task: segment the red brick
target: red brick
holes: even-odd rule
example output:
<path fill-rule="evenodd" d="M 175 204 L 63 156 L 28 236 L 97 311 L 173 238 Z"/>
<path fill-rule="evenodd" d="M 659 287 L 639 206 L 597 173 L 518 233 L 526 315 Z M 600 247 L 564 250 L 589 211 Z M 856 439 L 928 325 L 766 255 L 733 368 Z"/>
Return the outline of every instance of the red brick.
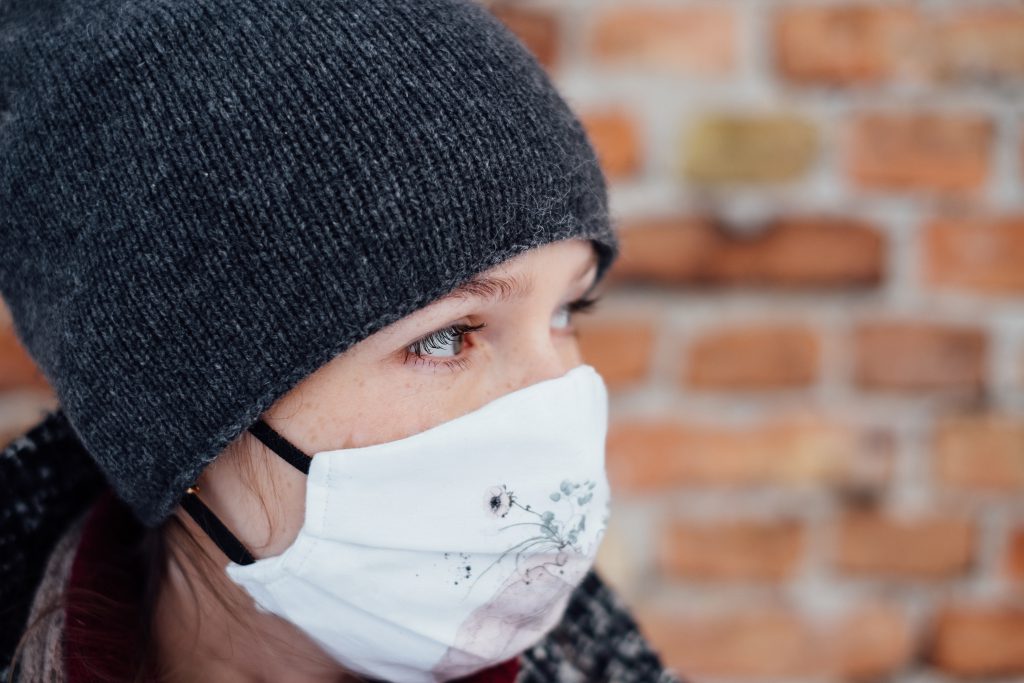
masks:
<path fill-rule="evenodd" d="M 43 374 L 23 346 L 15 333 L 9 311 L 4 304 L 0 301 L 0 391 L 23 388 L 49 390 L 49 385 Z"/>
<path fill-rule="evenodd" d="M 942 217 L 934 219 L 925 227 L 923 247 L 923 275 L 926 284 L 963 288 L 989 294 L 1024 294 L 1024 215 L 996 217 L 992 216 Z"/>
<path fill-rule="evenodd" d="M 912 653 L 913 641 L 906 615 L 897 607 L 883 604 L 867 604 L 859 609 L 819 624 L 784 606 L 768 605 L 700 613 L 670 614 L 663 608 L 640 606 L 636 609 L 641 627 L 668 666 L 695 680 L 718 677 L 791 679 L 818 676 L 864 677 L 892 674 L 907 664 Z"/>
<path fill-rule="evenodd" d="M 912 321 L 875 321 L 858 324 L 854 331 L 853 340 L 855 352 L 854 382 L 862 389 L 905 391 L 954 390 L 978 391 L 983 387 L 987 364 L 988 338 L 983 330 L 968 326 Z"/>
<path fill-rule="evenodd" d="M 846 171 L 852 182 L 863 188 L 893 191 L 917 190 L 939 192 L 959 192 L 966 196 L 979 194 L 988 178 L 994 129 L 992 121 L 984 115 L 927 112 L 897 113 L 873 112 L 860 114 L 848 122 L 849 129 L 844 137 L 844 150 Z"/>
<path fill-rule="evenodd" d="M 654 325 L 646 321 L 625 321 L 590 320 L 577 323 L 579 331 L 579 343 L 584 361 L 594 366 L 602 375 L 610 391 L 617 390 L 641 381 L 649 374 L 655 335 Z"/>
<path fill-rule="evenodd" d="M 748 610 L 695 615 L 670 615 L 660 610 L 641 612 L 642 628 L 667 665 L 675 668 L 688 677 L 759 677 L 782 676 L 796 677 L 814 675 L 822 669 L 821 654 L 815 647 L 813 631 L 794 612 L 779 608 L 752 608 Z"/>
<path fill-rule="evenodd" d="M 619 233 L 623 244 L 622 256 L 610 272 L 610 280 L 645 282 L 669 285 L 752 285 L 799 288 L 874 286 L 882 280 L 886 255 L 884 238 L 874 226 L 857 220 L 823 216 L 784 217 L 772 222 L 756 235 L 742 238 L 726 231 L 724 225 L 696 217 L 658 217 L 624 222 Z"/>
<path fill-rule="evenodd" d="M 943 671 L 955 676 L 988 676 L 1024 674 L 1024 607 L 1008 605 L 949 606 L 941 612 L 936 620 L 929 648 L 929 660 Z"/>
<path fill-rule="evenodd" d="M 633 176 L 640 170 L 642 163 L 640 135 L 633 117 L 623 109 L 606 109 L 598 111 L 580 112 L 580 119 L 594 147 L 605 175 L 611 180 L 618 180 Z"/>
<path fill-rule="evenodd" d="M 715 250 L 719 239 L 708 221 L 694 217 L 666 217 L 622 222 L 618 233 L 622 246 L 621 255 L 609 272 L 609 281 L 641 281 L 674 284 L 692 280 L 702 267 L 702 259 Z"/>
<path fill-rule="evenodd" d="M 1003 569 L 1006 575 L 1010 578 L 1017 581 L 1024 581 L 1024 525 L 1020 525 L 1011 532 L 1007 541 L 1007 551 L 1005 557 Z"/>
<path fill-rule="evenodd" d="M 594 61 L 604 65 L 640 67 L 646 70 L 664 70 L 692 74 L 723 75 L 734 70 L 737 59 L 737 22 L 735 14 L 730 8 L 709 6 L 697 7 L 630 7 L 596 8 L 587 47 Z"/>
<path fill-rule="evenodd" d="M 1024 490 L 1024 417 L 988 413 L 977 415 L 949 415 L 941 417 L 935 428 L 933 439 L 934 468 L 939 482 L 952 488 L 1011 493 Z"/>
<path fill-rule="evenodd" d="M 937 55 L 936 71 L 939 78 L 960 81 L 972 85 L 984 84 L 1000 80 L 1024 80 L 1024 7 L 995 7 L 972 9 L 966 7 L 957 13 L 952 14 L 939 28 L 932 49 Z"/>
<path fill-rule="evenodd" d="M 833 641 L 824 647 L 832 648 L 831 656 L 836 660 L 830 669 L 845 679 L 867 679 L 890 675 L 906 668 L 916 653 L 916 645 L 909 619 L 899 606 L 880 603 L 866 605 L 845 616 L 833 632 Z"/>
<path fill-rule="evenodd" d="M 802 555 L 805 541 L 802 526 L 799 522 L 790 520 L 772 521 L 733 520 L 727 521 L 697 521 L 675 520 L 663 532 L 658 558 L 661 571 L 670 576 L 691 580 L 779 580 L 791 577 L 795 573 Z"/>
<path fill-rule="evenodd" d="M 808 386 L 818 379 L 820 364 L 820 342 L 814 331 L 800 326 L 777 323 L 773 324 L 754 324 L 715 330 L 701 334 L 686 351 L 682 380 L 689 388 L 704 389 L 772 389 Z"/>
<path fill-rule="evenodd" d="M 534 55 L 547 70 L 554 70 L 557 66 L 560 56 L 560 47 L 562 40 L 560 26 L 557 18 L 551 10 L 518 6 L 509 0 L 485 1 L 484 5 L 512 31 Z"/>
<path fill-rule="evenodd" d="M 628 494 L 645 493 L 685 487 L 733 487 L 776 486 L 801 488 L 825 485 L 841 490 L 875 490 L 884 485 L 891 476 L 892 442 L 884 433 L 859 431 L 845 425 L 825 423 L 812 418 L 779 420 L 743 428 L 720 427 L 648 420 L 612 420 L 607 443 L 609 477 L 617 491 Z"/>
<path fill-rule="evenodd" d="M 801 83 L 832 84 L 874 83 L 894 79 L 907 70 L 920 71 L 922 28 L 918 14 L 909 7 L 841 4 L 829 6 L 793 6 L 782 9 L 775 19 L 773 35 L 777 68 L 786 79 Z"/>
<path fill-rule="evenodd" d="M 933 516 L 908 519 L 872 512 L 847 512 L 840 520 L 837 538 L 837 551 L 834 561 L 836 568 L 849 574 L 876 575 L 892 578 L 923 579 L 949 577 L 963 574 L 970 568 L 975 540 L 975 529 L 971 520 L 953 517 Z"/>

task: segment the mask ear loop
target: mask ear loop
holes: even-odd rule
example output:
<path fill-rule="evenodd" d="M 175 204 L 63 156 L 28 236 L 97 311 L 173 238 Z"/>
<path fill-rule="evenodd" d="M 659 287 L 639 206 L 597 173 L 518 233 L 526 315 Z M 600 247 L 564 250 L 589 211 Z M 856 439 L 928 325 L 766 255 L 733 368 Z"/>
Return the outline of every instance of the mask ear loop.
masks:
<path fill-rule="evenodd" d="M 199 487 L 195 484 L 187 489 L 185 494 L 180 502 L 183 508 L 228 558 L 239 565 L 248 565 L 254 563 L 255 559 L 240 540 L 235 536 L 230 531 L 198 496 Z M 304 474 L 308 474 L 311 458 L 268 425 L 264 420 L 259 419 L 247 429 L 276 454 Z"/>
<path fill-rule="evenodd" d="M 311 459 L 308 455 L 296 447 L 271 427 L 263 419 L 259 419 L 247 429 L 276 454 L 304 474 L 308 475 Z"/>
<path fill-rule="evenodd" d="M 255 558 L 202 501 L 198 496 L 199 489 L 195 485 L 188 488 L 185 495 L 180 502 L 182 506 L 202 529 L 230 560 L 240 565 L 248 565 L 255 562 Z"/>

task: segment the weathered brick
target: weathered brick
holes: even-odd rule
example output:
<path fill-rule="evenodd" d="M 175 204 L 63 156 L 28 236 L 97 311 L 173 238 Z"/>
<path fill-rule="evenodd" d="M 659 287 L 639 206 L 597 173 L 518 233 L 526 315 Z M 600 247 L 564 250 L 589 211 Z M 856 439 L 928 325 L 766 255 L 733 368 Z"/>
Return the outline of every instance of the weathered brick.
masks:
<path fill-rule="evenodd" d="M 877 431 L 857 430 L 845 425 L 822 422 L 814 419 L 781 419 L 743 428 L 735 428 L 688 424 L 674 421 L 636 420 L 620 419 L 610 423 L 607 445 L 609 477 L 617 491 L 628 495 L 684 487 L 730 487 L 775 486 L 802 488 L 829 485 L 839 490 L 868 491 L 882 487 L 891 476 L 893 443 L 890 435 Z"/>
<path fill-rule="evenodd" d="M 800 116 L 774 113 L 752 114 L 721 113 L 705 116 L 689 124 L 682 137 L 682 168 L 687 180 L 700 183 L 761 183 L 789 181 L 804 175 L 815 161 L 819 151 L 818 130 L 813 122 Z"/>
<path fill-rule="evenodd" d="M 579 344 L 584 361 L 594 366 L 602 375 L 610 391 L 617 390 L 641 381 L 646 378 L 649 372 L 655 336 L 655 326 L 649 321 L 586 320 L 577 323 Z"/>
<path fill-rule="evenodd" d="M 790 679 L 818 676 L 866 677 L 892 674 L 908 663 L 913 650 L 913 640 L 907 617 L 898 606 L 869 603 L 858 609 L 828 620 L 812 620 L 785 606 L 771 604 L 673 615 L 661 607 L 642 605 L 635 608 L 642 628 L 667 664 L 692 679 L 699 680 L 703 678 Z"/>
<path fill-rule="evenodd" d="M 662 610 L 645 609 L 641 607 L 637 609 L 644 631 L 667 665 L 675 668 L 689 678 L 714 677 L 794 677 L 814 675 L 822 670 L 821 652 L 815 648 L 813 630 L 793 611 L 771 607 L 703 614 L 669 614 Z"/>
<path fill-rule="evenodd" d="M 981 190 L 989 176 L 994 125 L 989 118 L 981 114 L 921 112 L 867 112 L 857 115 L 849 122 L 843 144 L 846 171 L 851 181 L 862 188 L 893 191 L 918 190 L 940 192 L 956 192 L 971 196 Z"/>
<path fill-rule="evenodd" d="M 905 613 L 899 606 L 882 603 L 866 604 L 844 617 L 832 635 L 832 641 L 824 646 L 832 649 L 835 661 L 829 668 L 847 680 L 861 680 L 890 675 L 905 669 L 916 655 L 917 646 L 910 622 Z"/>
<path fill-rule="evenodd" d="M 49 384 L 40 370 L 16 336 L 9 311 L 4 304 L 0 301 L 0 391 L 23 388 L 49 390 Z"/>
<path fill-rule="evenodd" d="M 853 341 L 855 350 L 854 381 L 861 389 L 906 391 L 955 390 L 977 391 L 982 389 L 986 374 L 988 341 L 985 331 L 969 326 L 927 322 L 894 320 L 861 322 L 854 328 Z"/>
<path fill-rule="evenodd" d="M 883 278 L 886 247 L 884 238 L 875 226 L 860 220 L 830 216 L 791 216 L 773 220 L 755 235 L 741 236 L 728 232 L 723 224 L 693 216 L 663 217 L 624 221 L 621 229 L 622 255 L 610 272 L 608 280 L 647 282 L 670 285 L 756 285 L 788 288 L 857 287 L 878 285 Z"/>
<path fill-rule="evenodd" d="M 482 3 L 517 36 L 545 68 L 552 71 L 558 66 L 562 43 L 561 28 L 557 17 L 552 10 L 532 7 L 524 7 L 508 0 L 493 0 Z"/>
<path fill-rule="evenodd" d="M 945 216 L 934 219 L 925 226 L 923 237 L 923 275 L 926 284 L 963 288 L 991 294 L 1024 294 L 1024 214 L 1008 216 Z"/>
<path fill-rule="evenodd" d="M 1024 78 L 1024 6 L 973 8 L 963 5 L 937 28 L 932 48 L 936 56 L 936 74 L 941 79 L 958 81 L 975 86 L 1000 81 L 1019 81 Z"/>
<path fill-rule="evenodd" d="M 934 469 L 939 482 L 953 488 L 1012 493 L 1024 490 L 1024 418 L 1012 415 L 986 413 L 977 415 L 946 415 L 939 419 L 934 430 L 932 449 L 935 461 Z"/>
<path fill-rule="evenodd" d="M 934 630 L 930 639 L 928 657 L 942 671 L 955 676 L 987 676 L 1024 674 L 1024 608 L 1012 605 L 989 604 L 949 606 L 940 612 L 936 619 Z"/>
<path fill-rule="evenodd" d="M 609 272 L 609 281 L 642 281 L 672 284 L 690 282 L 703 267 L 703 260 L 716 249 L 719 239 L 709 221 L 698 217 L 686 216 L 674 216 L 623 221 L 618 232 L 622 247 L 621 255 Z"/>
<path fill-rule="evenodd" d="M 779 580 L 791 577 L 795 573 L 804 550 L 805 539 L 801 523 L 794 520 L 769 521 L 743 520 L 710 521 L 672 520 L 661 536 L 658 557 L 659 569 L 670 576 L 691 580 Z"/>
<path fill-rule="evenodd" d="M 692 389 L 771 389 L 808 386 L 818 379 L 820 364 L 820 342 L 815 332 L 803 326 L 782 323 L 745 325 L 713 330 L 700 334 L 685 352 L 682 381 Z"/>
<path fill-rule="evenodd" d="M 1024 525 L 1018 525 L 1009 535 L 1007 542 L 1007 548 L 1003 566 L 1004 573 L 1011 579 L 1018 582 L 1024 582 Z"/>
<path fill-rule="evenodd" d="M 587 44 L 588 51 L 595 62 L 607 66 L 629 66 L 650 70 L 692 74 L 723 75 L 734 70 L 737 59 L 737 20 L 732 8 L 709 5 L 696 7 L 631 6 L 596 8 Z"/>
<path fill-rule="evenodd" d="M 975 540 L 975 529 L 972 520 L 963 517 L 929 516 L 909 519 L 875 512 L 851 511 L 843 515 L 839 523 L 836 554 L 832 561 L 839 571 L 861 575 L 878 575 L 892 578 L 915 579 L 930 579 L 961 575 L 970 568 Z"/>
<path fill-rule="evenodd" d="M 773 27 L 773 37 L 776 67 L 785 78 L 800 83 L 833 84 L 875 83 L 896 78 L 905 73 L 920 73 L 923 69 L 922 30 L 921 17 L 914 9 L 906 6 L 860 5 L 847 3 L 827 6 L 802 5 L 785 7 L 777 13 Z"/>
<path fill-rule="evenodd" d="M 622 108 L 579 112 L 579 116 L 594 147 L 605 175 L 611 180 L 618 180 L 633 176 L 640 170 L 642 163 L 640 136 L 637 125 L 632 116 Z"/>

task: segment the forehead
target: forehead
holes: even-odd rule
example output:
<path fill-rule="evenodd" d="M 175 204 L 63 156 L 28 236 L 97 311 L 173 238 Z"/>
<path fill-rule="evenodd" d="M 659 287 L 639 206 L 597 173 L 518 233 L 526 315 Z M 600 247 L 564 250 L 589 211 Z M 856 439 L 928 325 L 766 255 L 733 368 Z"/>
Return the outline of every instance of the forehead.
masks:
<path fill-rule="evenodd" d="M 504 270 L 513 270 L 513 272 L 498 272 L 494 269 L 477 274 L 447 294 L 434 301 L 432 305 L 445 302 L 473 299 L 499 303 L 526 297 L 533 293 L 534 281 L 528 274 L 515 271 L 502 263 Z M 571 275 L 573 281 L 581 279 L 597 266 L 597 253 L 594 248 L 588 247 L 579 266 L 575 268 Z M 566 268 L 572 267 L 580 257 L 570 259 L 564 256 L 555 263 L 565 263 Z M 514 263 L 523 263 L 521 259 L 514 259 Z"/>

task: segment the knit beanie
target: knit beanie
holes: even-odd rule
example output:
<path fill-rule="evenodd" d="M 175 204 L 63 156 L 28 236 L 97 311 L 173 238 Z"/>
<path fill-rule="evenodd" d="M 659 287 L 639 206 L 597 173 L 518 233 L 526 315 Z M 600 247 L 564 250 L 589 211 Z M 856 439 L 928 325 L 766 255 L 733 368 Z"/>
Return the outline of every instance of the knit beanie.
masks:
<path fill-rule="evenodd" d="M 452 290 L 473 275 L 539 245 L 573 237 L 592 240 L 601 278 L 619 250 L 608 216 L 605 180 L 582 126 L 531 53 L 495 16 L 471 0 L 0 0 L 0 293 L 12 312 L 16 334 L 48 379 L 74 432 L 117 492 L 150 527 L 165 519 L 204 467 L 291 387 L 350 346 Z"/>

